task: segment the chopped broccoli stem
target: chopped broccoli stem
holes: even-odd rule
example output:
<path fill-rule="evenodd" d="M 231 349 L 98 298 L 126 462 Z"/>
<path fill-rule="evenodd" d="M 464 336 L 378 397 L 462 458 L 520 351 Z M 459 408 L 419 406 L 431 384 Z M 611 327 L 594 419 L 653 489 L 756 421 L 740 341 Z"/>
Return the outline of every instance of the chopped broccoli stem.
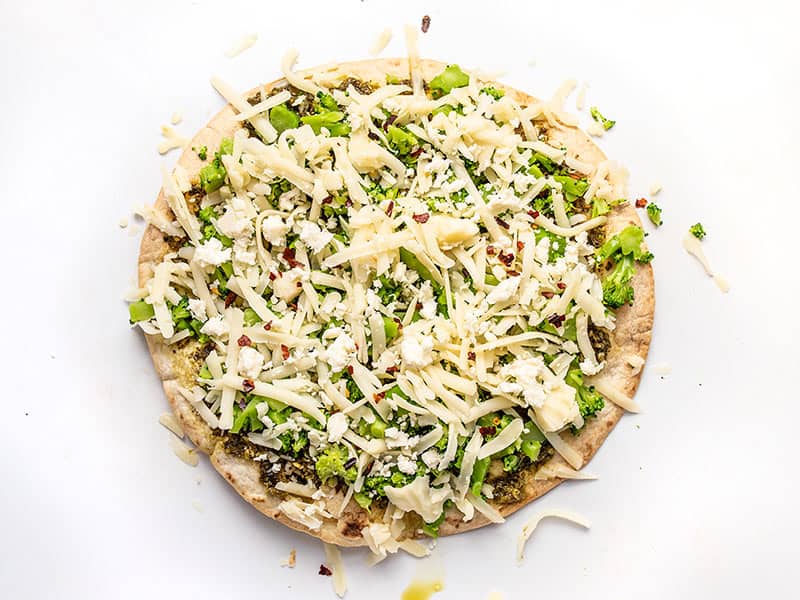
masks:
<path fill-rule="evenodd" d="M 387 132 L 387 139 L 390 147 L 400 155 L 406 155 L 410 153 L 414 147 L 419 146 L 419 140 L 411 133 L 400 127 L 393 125 L 389 125 Z"/>
<path fill-rule="evenodd" d="M 269 121 L 279 134 L 287 130 L 297 128 L 300 122 L 299 116 L 293 111 L 284 105 L 283 103 L 272 108 L 269 112 Z"/>
<path fill-rule="evenodd" d="M 383 316 L 384 331 L 386 339 L 387 344 L 398 335 L 399 331 L 399 326 L 397 322 L 387 316 Z"/>
<path fill-rule="evenodd" d="M 253 309 L 248 307 L 244 310 L 244 314 L 243 318 L 245 326 L 253 326 L 261 322 L 261 318 L 258 315 Z"/>
<path fill-rule="evenodd" d="M 438 98 L 447 94 L 454 88 L 464 87 L 468 85 L 470 80 L 468 75 L 462 71 L 458 65 L 453 64 L 447 66 L 444 71 L 432 79 L 429 83 L 429 87 L 434 98 Z"/>
<path fill-rule="evenodd" d="M 597 107 L 590 107 L 590 113 L 593 119 L 601 124 L 605 130 L 609 130 L 615 125 L 616 121 L 608 119 L 602 115 Z"/>
<path fill-rule="evenodd" d="M 131 323 L 135 323 L 148 320 L 154 317 L 154 311 L 153 306 L 147 303 L 143 300 L 140 300 L 129 305 L 129 317 Z"/>
<path fill-rule="evenodd" d="M 483 483 L 488 473 L 488 471 L 491 461 L 491 457 L 485 457 L 485 458 L 477 460 L 474 465 L 471 480 L 471 493 L 476 496 L 480 497 Z"/>

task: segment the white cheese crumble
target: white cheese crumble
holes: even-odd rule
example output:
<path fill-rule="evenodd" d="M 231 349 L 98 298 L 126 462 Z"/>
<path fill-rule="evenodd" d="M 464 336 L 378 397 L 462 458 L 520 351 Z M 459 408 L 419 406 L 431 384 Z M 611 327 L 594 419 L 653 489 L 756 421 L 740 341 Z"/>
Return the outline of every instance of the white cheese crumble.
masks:
<path fill-rule="evenodd" d="M 331 345 L 324 351 L 321 354 L 322 359 L 327 362 L 333 372 L 341 372 L 351 362 L 357 349 L 354 341 L 347 333 L 341 332 Z"/>
<path fill-rule="evenodd" d="M 407 368 L 421 369 L 429 365 L 433 362 L 433 341 L 430 336 L 409 336 L 402 339 L 400 350 L 403 362 Z"/>
<path fill-rule="evenodd" d="M 204 243 L 196 247 L 193 258 L 201 267 L 218 266 L 231 260 L 231 248 L 224 248 L 222 242 L 216 238 L 212 238 Z"/>
<path fill-rule="evenodd" d="M 302 224 L 300 238 L 303 243 L 316 254 L 320 252 L 330 243 L 333 238 L 333 234 L 329 231 L 321 229 L 317 224 L 307 221 Z"/>
<path fill-rule="evenodd" d="M 192 298 L 188 299 L 188 308 L 192 316 L 197 320 L 205 322 L 207 319 L 207 311 L 206 304 L 203 300 Z"/>
<path fill-rule="evenodd" d="M 248 378 L 253 379 L 257 378 L 263 368 L 264 358 L 260 351 L 248 346 L 240 348 L 239 355 L 239 361 L 238 363 L 239 373 Z"/>
<path fill-rule="evenodd" d="M 222 315 L 218 315 L 210 318 L 201 328 L 200 332 L 209 336 L 220 337 L 227 335 L 229 331 L 229 328 L 227 323 Z"/>

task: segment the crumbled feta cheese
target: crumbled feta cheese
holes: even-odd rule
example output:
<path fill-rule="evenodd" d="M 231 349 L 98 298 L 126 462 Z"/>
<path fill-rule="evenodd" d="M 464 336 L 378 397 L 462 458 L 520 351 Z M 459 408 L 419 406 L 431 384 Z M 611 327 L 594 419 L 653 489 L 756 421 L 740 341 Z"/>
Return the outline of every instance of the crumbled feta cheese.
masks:
<path fill-rule="evenodd" d="M 543 360 L 539 357 L 533 357 L 522 359 L 517 359 L 500 369 L 499 377 L 502 381 L 499 386 L 501 392 L 514 395 L 522 395 L 528 405 L 535 408 L 541 407 L 545 399 L 545 390 L 539 379 L 545 367 Z"/>
<path fill-rule="evenodd" d="M 188 299 L 188 308 L 193 317 L 198 320 L 204 322 L 207 320 L 207 316 L 206 305 L 204 301 L 193 298 Z"/>
<path fill-rule="evenodd" d="M 302 281 L 304 273 L 300 268 L 295 267 L 288 271 L 281 273 L 272 283 L 272 287 L 275 297 L 279 298 L 285 302 L 289 302 L 299 295 L 302 290 Z"/>
<path fill-rule="evenodd" d="M 417 466 L 415 461 L 403 455 L 399 455 L 397 459 L 397 465 L 399 471 L 405 474 L 415 474 Z"/>
<path fill-rule="evenodd" d="M 402 339 L 400 351 L 403 361 L 407 367 L 414 368 L 423 368 L 430 364 L 433 360 L 433 340 L 428 336 L 409 336 Z"/>
<path fill-rule="evenodd" d="M 200 330 L 201 333 L 216 337 L 221 337 L 227 334 L 229 330 L 228 326 L 222 315 L 218 315 L 207 320 Z"/>
<path fill-rule="evenodd" d="M 388 448 L 393 448 L 406 449 L 412 447 L 419 440 L 418 436 L 410 436 L 405 432 L 393 426 L 386 429 L 384 433 L 384 439 Z"/>
<path fill-rule="evenodd" d="M 193 258 L 201 267 L 218 266 L 231 260 L 231 249 L 223 247 L 222 242 L 216 238 L 212 238 L 196 247 Z"/>
<path fill-rule="evenodd" d="M 583 374 L 590 376 L 599 373 L 603 368 L 605 364 L 604 362 L 596 363 L 598 362 L 586 360 L 580 361 L 579 366 Z"/>
<path fill-rule="evenodd" d="M 284 244 L 284 237 L 289 229 L 289 225 L 280 217 L 275 215 L 271 215 L 262 220 L 262 232 L 264 239 L 274 245 L 280 246 Z"/>
<path fill-rule="evenodd" d="M 252 231 L 252 225 L 249 218 L 240 214 L 232 205 L 226 211 L 216 222 L 216 226 L 220 232 L 233 239 L 245 236 L 249 236 Z"/>
<path fill-rule="evenodd" d="M 329 244 L 333 238 L 333 234 L 329 231 L 323 230 L 315 223 L 307 221 L 302 224 L 300 235 L 301 241 L 316 254 L 323 250 Z"/>
<path fill-rule="evenodd" d="M 509 277 L 499 283 L 488 295 L 486 299 L 489 305 L 507 302 L 513 298 L 516 293 L 522 277 L 516 276 L 514 277 Z"/>
<path fill-rule="evenodd" d="M 262 369 L 264 360 L 263 355 L 257 350 L 248 346 L 240 348 L 238 365 L 239 373 L 243 376 L 252 379 L 257 378 Z"/>
<path fill-rule="evenodd" d="M 348 429 L 348 420 L 345 414 L 340 412 L 337 412 L 329 417 L 327 422 L 328 440 L 331 443 L 340 441 Z"/>
<path fill-rule="evenodd" d="M 321 355 L 322 359 L 327 362 L 333 372 L 340 372 L 349 364 L 356 351 L 356 345 L 352 338 L 343 331 L 335 340 Z"/>
<path fill-rule="evenodd" d="M 438 468 L 439 463 L 441 462 L 442 456 L 437 450 L 431 448 L 423 453 L 421 456 L 421 459 L 425 465 L 432 469 L 434 468 Z"/>
<path fill-rule="evenodd" d="M 256 265 L 256 254 L 255 249 L 251 250 L 249 240 L 245 238 L 239 238 L 234 241 L 233 254 L 236 260 L 247 265 Z"/>
<path fill-rule="evenodd" d="M 424 281 L 420 289 L 420 294 L 418 298 L 419 301 L 422 305 L 420 312 L 421 317 L 429 320 L 434 318 L 437 313 L 437 303 L 434 297 L 432 285 L 429 281 Z"/>

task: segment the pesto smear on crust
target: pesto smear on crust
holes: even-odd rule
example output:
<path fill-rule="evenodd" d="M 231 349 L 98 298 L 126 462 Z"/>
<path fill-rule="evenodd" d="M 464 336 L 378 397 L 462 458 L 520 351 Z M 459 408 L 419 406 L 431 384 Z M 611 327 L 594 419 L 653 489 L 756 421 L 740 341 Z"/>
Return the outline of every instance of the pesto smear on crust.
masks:
<path fill-rule="evenodd" d="M 522 107 L 500 87 L 479 81 L 452 64 L 427 82 L 345 80 L 330 88 L 287 74 L 292 84 L 249 99 L 231 98 L 243 125 L 217 147 L 197 149 L 205 163 L 193 183 L 168 175 L 165 186 L 172 215 L 154 223 L 175 241 L 130 309 L 130 322 L 171 344 L 200 343 L 193 384 L 181 391 L 211 428 L 224 437 L 226 451 L 260 462 L 262 482 L 284 495 L 281 511 L 314 531 L 329 517 L 326 500 L 338 493 L 368 510 L 386 507 L 397 516 L 415 512 L 423 532 L 435 536 L 447 508 L 454 505 L 470 520 L 476 510 L 496 521 L 496 505 L 520 501 L 526 479 L 555 452 L 548 440 L 567 428 L 575 434 L 604 407 L 604 398 L 586 380 L 602 371 L 617 308 L 633 301 L 632 279 L 638 263 L 649 261 L 640 227 L 631 226 L 606 240 L 605 217 L 624 197 L 624 174 L 611 163 L 587 164 L 549 137 L 562 124 L 546 104 Z M 372 547 L 388 525 L 370 524 L 361 532 Z M 221 82 L 217 86 L 226 97 L 232 94 Z"/>

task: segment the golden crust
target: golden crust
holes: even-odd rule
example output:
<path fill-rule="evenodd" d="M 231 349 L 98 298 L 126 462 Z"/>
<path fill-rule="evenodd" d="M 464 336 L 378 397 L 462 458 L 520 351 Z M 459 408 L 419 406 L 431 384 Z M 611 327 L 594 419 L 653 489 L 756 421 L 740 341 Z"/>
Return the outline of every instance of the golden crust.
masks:
<path fill-rule="evenodd" d="M 170 405 L 190 439 L 205 453 L 209 454 L 213 465 L 241 496 L 263 514 L 293 529 L 307 533 L 326 542 L 344 546 L 366 545 L 359 531 L 369 523 L 370 515 L 351 500 L 337 519 L 327 519 L 319 530 L 312 531 L 287 517 L 277 508 L 284 496 L 269 491 L 261 482 L 258 463 L 226 453 L 221 441 L 177 389 L 193 385 L 187 374 L 188 356 L 197 347 L 191 343 L 179 350 L 166 345 L 156 336 L 146 336 L 148 347 Z M 641 379 L 641 369 L 633 369 L 628 362 L 632 355 L 646 359 L 650 342 L 655 308 L 653 268 L 649 265 L 639 265 L 633 283 L 635 294 L 634 304 L 619 309 L 605 368 L 600 376 L 632 398 Z M 383 82 L 387 74 L 403 78 L 409 76 L 406 59 L 378 59 L 347 63 L 305 72 L 306 76 L 314 75 L 316 82 L 335 83 L 349 76 L 368 81 Z M 204 146 L 215 149 L 223 137 L 232 135 L 240 123 L 233 119 L 234 110 L 228 104 L 193 139 L 177 162 L 193 177 L 203 164 L 189 148 Z M 625 411 L 609 402 L 603 411 L 587 423 L 579 436 L 564 434 L 564 440 L 581 453 L 585 463 L 591 459 Z M 152 269 L 170 249 L 164 235 L 152 225 L 146 229 L 141 244 L 138 265 L 139 284 L 143 285 L 152 275 Z M 578 159 L 595 164 L 605 160 L 604 154 L 582 130 L 571 128 L 550 130 L 551 137 L 561 141 Z M 497 506 L 503 515 L 511 514 L 542 495 L 563 481 L 559 479 L 539 481 L 533 479 L 533 469 L 525 474 L 523 499 L 516 503 Z M 459 511 L 452 509 L 440 528 L 440 535 L 450 535 L 490 524 L 486 518 L 477 513 L 471 521 L 463 522 Z M 607 232 L 613 234 L 630 224 L 642 225 L 635 210 L 627 205 L 615 208 L 609 216 Z M 427 81 L 446 65 L 437 61 L 423 60 L 420 64 Z M 517 90 L 505 88 L 519 103 L 532 104 L 536 99 Z M 343 500 L 341 495 L 328 501 L 329 512 L 336 514 Z M 156 200 L 156 209 L 166 213 L 168 208 L 163 189 Z M 259 88 L 267 91 L 286 82 L 282 79 Z M 383 516 L 373 511 L 372 518 L 379 519 Z M 557 454 L 550 461 L 564 461 Z"/>

